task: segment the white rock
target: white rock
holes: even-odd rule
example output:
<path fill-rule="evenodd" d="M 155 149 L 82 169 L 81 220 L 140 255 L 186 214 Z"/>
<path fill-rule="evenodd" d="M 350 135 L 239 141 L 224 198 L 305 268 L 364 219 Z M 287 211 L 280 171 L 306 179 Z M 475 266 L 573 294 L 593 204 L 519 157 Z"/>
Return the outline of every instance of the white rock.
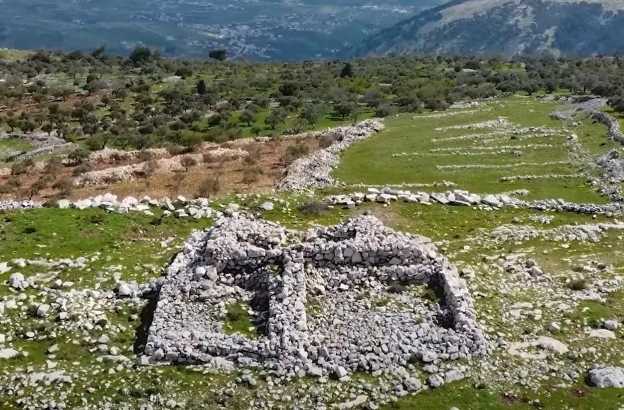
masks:
<path fill-rule="evenodd" d="M 36 315 L 40 317 L 45 317 L 49 311 L 51 307 L 50 305 L 46 304 L 42 304 L 37 308 Z"/>
<path fill-rule="evenodd" d="M 6 349 L 1 349 L 0 352 L 0 359 L 9 359 L 15 357 L 19 354 L 19 352 L 13 349 L 8 348 Z"/>

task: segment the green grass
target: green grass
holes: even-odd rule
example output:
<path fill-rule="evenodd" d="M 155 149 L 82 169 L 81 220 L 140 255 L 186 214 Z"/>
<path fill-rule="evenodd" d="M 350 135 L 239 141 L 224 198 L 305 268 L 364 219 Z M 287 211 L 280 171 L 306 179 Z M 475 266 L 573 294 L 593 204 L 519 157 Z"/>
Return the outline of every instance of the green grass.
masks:
<path fill-rule="evenodd" d="M 588 187 L 584 178 L 519 180 L 512 182 L 500 182 L 501 177 L 518 175 L 575 174 L 580 173 L 573 165 L 545 163 L 567 161 L 566 141 L 568 133 L 562 131 L 556 136 L 523 139 L 526 135 L 510 136 L 492 136 L 482 143 L 483 136 L 475 139 L 447 140 L 451 138 L 471 134 L 490 133 L 493 129 L 456 129 L 436 130 L 436 128 L 478 123 L 506 116 L 515 126 L 528 127 L 561 127 L 561 123 L 546 116 L 558 104 L 554 102 L 544 102 L 528 98 L 515 97 L 501 100 L 501 104 L 491 103 L 492 110 L 468 114 L 451 115 L 443 118 L 427 118 L 428 113 L 416 116 L 404 114 L 386 120 L 386 130 L 350 148 L 344 155 L 340 165 L 333 173 L 337 180 L 349 184 L 361 183 L 383 185 L 407 183 L 429 183 L 446 181 L 455 182 L 457 188 L 477 193 L 497 193 L 527 188 L 530 192 L 529 199 L 562 198 L 569 201 L 602 203 L 606 201 Z M 606 152 L 609 147 L 599 145 L 606 141 L 604 128 L 590 123 L 580 128 L 580 141 L 589 146 L 594 153 Z M 446 149 L 456 149 L 462 151 L 480 152 L 479 147 L 513 146 L 522 151 L 522 155 L 498 154 L 468 156 L 464 155 L 439 155 Z M 484 169 L 475 167 L 455 169 L 444 167 L 455 165 L 479 165 L 496 166 L 522 163 L 538 165 L 520 165 L 508 168 L 494 168 Z M 527 144 L 549 144 L 553 147 L 520 148 Z"/>
<path fill-rule="evenodd" d="M 227 310 L 223 324 L 223 328 L 226 334 L 240 334 L 249 337 L 257 337 L 258 335 L 252 322 L 252 318 L 248 312 L 248 306 L 241 303 L 231 303 L 227 305 Z"/>
<path fill-rule="evenodd" d="M 557 388 L 550 389 L 538 395 L 532 392 L 522 393 L 505 397 L 504 393 L 498 390 L 490 389 L 479 390 L 465 383 L 453 383 L 434 390 L 422 392 L 414 396 L 407 396 L 393 403 L 379 408 L 383 410 L 431 410 L 448 409 L 455 407 L 461 410 L 510 410 L 533 410 L 537 408 L 552 410 L 566 409 L 585 410 L 618 410 L 624 394 L 620 389 L 607 389 L 589 388 L 580 383 L 569 389 Z M 535 400 L 539 400 L 540 405 L 535 405 Z"/>
<path fill-rule="evenodd" d="M 32 149 L 32 144 L 26 141 L 19 139 L 0 139 L 0 162 L 7 158 L 10 154 L 14 154 L 17 150 L 17 152 L 28 151 Z"/>
<path fill-rule="evenodd" d="M 2 261 L 10 261 L 16 258 L 57 260 L 64 258 L 75 259 L 79 257 L 87 257 L 87 266 L 81 269 L 72 268 L 61 271 L 57 276 L 64 281 L 73 281 L 77 287 L 91 287 L 98 276 L 105 283 L 111 284 L 115 272 L 121 273 L 122 279 L 144 281 L 158 274 L 159 269 L 178 250 L 174 246 L 185 240 L 193 229 L 203 229 L 210 226 L 212 221 L 208 219 L 197 220 L 190 218 L 183 219 L 151 217 L 137 213 L 125 215 L 110 213 L 100 209 L 74 210 L 65 210 L 54 208 L 45 208 L 23 212 L 0 213 L 0 253 Z M 0 276 L 0 279 L 6 279 L 14 272 L 20 271 L 25 274 L 33 274 L 45 269 L 33 265 L 25 268 L 16 268 Z M 159 244 L 162 240 L 172 236 L 176 238 L 166 249 Z"/>

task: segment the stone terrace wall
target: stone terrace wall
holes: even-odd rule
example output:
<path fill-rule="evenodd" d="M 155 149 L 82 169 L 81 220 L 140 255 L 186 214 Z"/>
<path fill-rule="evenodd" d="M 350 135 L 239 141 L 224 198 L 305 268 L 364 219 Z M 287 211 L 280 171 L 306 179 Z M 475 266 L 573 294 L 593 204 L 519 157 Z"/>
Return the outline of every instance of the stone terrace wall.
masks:
<path fill-rule="evenodd" d="M 285 191 L 290 190 L 298 191 L 313 188 L 328 186 L 333 184 L 333 180 L 330 175 L 333 168 L 337 166 L 342 152 L 351 145 L 356 142 L 368 138 L 377 132 L 381 131 L 384 127 L 382 123 L 376 120 L 366 120 L 354 126 L 340 127 L 324 131 L 315 136 L 319 137 L 326 134 L 335 136 L 337 141 L 327 148 L 315 152 L 302 158 L 297 159 L 287 168 L 285 177 L 279 183 L 277 189 Z"/>
<path fill-rule="evenodd" d="M 624 135 L 621 131 L 620 125 L 617 119 L 606 113 L 600 111 L 596 111 L 592 113 L 592 118 L 597 120 L 608 128 L 608 136 L 624 145 Z"/>

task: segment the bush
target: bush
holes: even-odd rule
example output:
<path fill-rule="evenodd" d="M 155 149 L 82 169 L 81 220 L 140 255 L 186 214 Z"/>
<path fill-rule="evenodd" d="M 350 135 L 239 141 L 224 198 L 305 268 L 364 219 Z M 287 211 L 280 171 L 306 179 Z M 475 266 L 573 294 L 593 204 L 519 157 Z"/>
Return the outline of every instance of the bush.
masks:
<path fill-rule="evenodd" d="M 197 160 L 190 156 L 185 156 L 180 159 L 180 163 L 184 168 L 186 173 L 192 166 L 198 165 L 197 164 Z"/>
<path fill-rule="evenodd" d="M 91 215 L 90 220 L 91 223 L 94 224 L 100 225 L 101 224 L 104 222 L 104 217 L 101 215 Z"/>
<path fill-rule="evenodd" d="M 34 167 L 34 161 L 30 158 L 25 160 L 14 163 L 11 168 L 11 175 L 21 175 L 27 173 L 30 169 Z"/>
<path fill-rule="evenodd" d="M 23 233 L 26 234 L 31 234 L 36 232 L 37 231 L 36 227 L 32 226 L 27 226 L 29 227 L 24 228 Z"/>
<path fill-rule="evenodd" d="M 49 159 L 44 168 L 44 173 L 50 175 L 54 176 L 62 171 L 63 167 L 63 165 L 62 161 L 60 157 L 55 156 L 50 158 Z"/>
<path fill-rule="evenodd" d="M 145 177 L 149 177 L 155 173 L 159 166 L 157 162 L 155 161 L 149 161 L 144 164 L 142 168 L 142 172 Z"/>
<path fill-rule="evenodd" d="M 325 134 L 319 139 L 319 143 L 318 144 L 320 148 L 326 148 L 332 145 L 336 142 L 336 139 L 334 135 L 330 134 Z"/>
<path fill-rule="evenodd" d="M 253 167 L 249 167 L 244 169 L 243 172 L 243 177 L 242 182 L 247 184 L 250 185 L 253 183 L 258 182 L 258 181 L 260 177 L 264 172 L 263 171 L 260 167 L 254 166 Z"/>
<path fill-rule="evenodd" d="M 309 148 L 305 145 L 301 143 L 297 143 L 297 144 L 287 147 L 284 158 L 284 162 L 289 163 L 293 162 L 293 161 L 306 155 L 309 153 Z"/>
<path fill-rule="evenodd" d="M 204 153 L 202 156 L 203 163 L 208 164 L 217 162 L 218 158 L 216 156 L 212 155 L 209 153 Z"/>
<path fill-rule="evenodd" d="M 391 116 L 395 114 L 396 113 L 396 109 L 388 104 L 384 104 L 377 107 L 375 111 L 375 116 L 381 118 L 383 118 Z"/>
<path fill-rule="evenodd" d="M 87 160 L 89 157 L 89 152 L 86 150 L 82 148 L 78 148 L 68 154 L 68 159 L 74 164 L 80 164 Z"/>
<path fill-rule="evenodd" d="M 178 145 L 174 145 L 167 148 L 168 153 L 173 156 L 181 155 L 185 153 L 186 152 L 186 148 Z"/>
<path fill-rule="evenodd" d="M 53 185 L 52 188 L 57 190 L 60 192 L 61 196 L 65 197 L 70 196 L 73 190 L 73 184 L 71 179 L 67 178 L 57 180 Z"/>
<path fill-rule="evenodd" d="M 8 179 L 6 183 L 0 186 L 0 193 L 4 194 L 13 192 L 18 189 L 19 189 L 21 185 L 20 181 L 17 178 L 13 177 Z"/>
<path fill-rule="evenodd" d="M 137 158 L 142 162 L 144 162 L 150 160 L 152 156 L 151 152 L 145 150 L 142 150 L 137 154 Z"/>
<path fill-rule="evenodd" d="M 257 146 L 250 146 L 245 149 L 248 153 L 248 154 L 244 159 L 244 161 L 246 165 L 254 165 L 260 160 L 261 154 L 260 148 Z"/>
<path fill-rule="evenodd" d="M 89 162 L 84 162 L 74 168 L 72 173 L 74 176 L 78 176 L 88 172 L 91 171 L 92 168 Z"/>
<path fill-rule="evenodd" d="M 209 177 L 203 181 L 199 187 L 198 192 L 198 196 L 203 197 L 211 197 L 215 195 L 219 192 L 220 188 L 220 184 L 218 178 Z"/>
<path fill-rule="evenodd" d="M 318 216 L 326 213 L 328 209 L 328 205 L 320 201 L 313 200 L 304 203 L 299 206 L 298 210 L 305 215 L 312 216 Z"/>
<path fill-rule="evenodd" d="M 577 279 L 568 283 L 567 285 L 569 289 L 577 291 L 585 290 L 586 289 L 588 285 L 585 279 Z"/>

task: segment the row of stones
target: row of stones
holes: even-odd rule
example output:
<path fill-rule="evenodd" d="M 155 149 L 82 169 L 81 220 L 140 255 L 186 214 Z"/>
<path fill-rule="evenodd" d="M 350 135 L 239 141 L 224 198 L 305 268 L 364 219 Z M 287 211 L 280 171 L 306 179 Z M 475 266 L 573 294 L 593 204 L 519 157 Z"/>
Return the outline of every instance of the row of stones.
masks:
<path fill-rule="evenodd" d="M 277 189 L 284 191 L 297 191 L 333 185 L 334 181 L 330 174 L 333 168 L 338 165 L 341 153 L 348 147 L 357 142 L 367 138 L 380 131 L 384 128 L 383 124 L 376 120 L 366 120 L 353 126 L 343 127 L 338 127 L 324 132 L 335 137 L 335 142 L 328 147 L 296 160 L 288 166 L 285 177 L 279 183 Z"/>
<path fill-rule="evenodd" d="M 325 198 L 326 202 L 332 205 L 342 205 L 348 208 L 354 208 L 363 202 L 375 202 L 384 204 L 400 200 L 405 202 L 426 204 L 437 203 L 444 205 L 465 206 L 477 206 L 492 209 L 507 207 L 522 207 L 542 211 L 563 211 L 595 215 L 599 214 L 611 216 L 622 213 L 624 209 L 622 205 L 615 203 L 602 205 L 569 203 L 561 199 L 553 199 L 526 201 L 503 194 L 496 194 L 479 195 L 460 190 L 430 193 L 420 192 L 413 193 L 409 191 L 389 188 L 377 189 L 371 188 L 365 193 L 358 193 L 339 195 L 332 195 Z"/>

